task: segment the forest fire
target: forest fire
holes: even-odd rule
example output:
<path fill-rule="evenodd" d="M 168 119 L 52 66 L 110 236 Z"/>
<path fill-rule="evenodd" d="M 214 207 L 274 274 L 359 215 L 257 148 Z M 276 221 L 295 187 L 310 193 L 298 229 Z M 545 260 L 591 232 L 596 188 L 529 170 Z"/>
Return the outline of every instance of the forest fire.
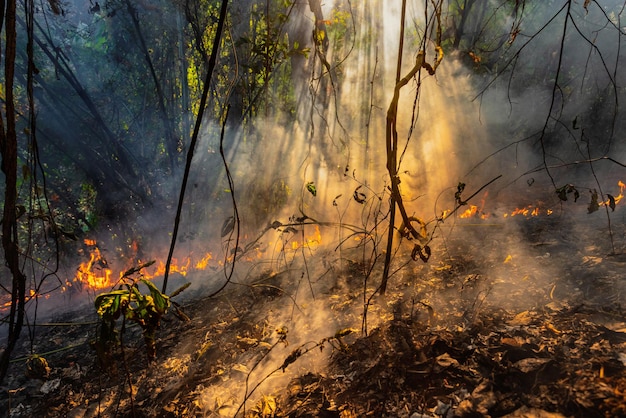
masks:
<path fill-rule="evenodd" d="M 482 212 L 482 209 L 479 209 L 478 206 L 474 205 L 470 205 L 470 207 L 463 212 L 459 217 L 463 219 L 472 218 L 477 217 L 481 219 L 486 219 L 489 215 Z"/>
<path fill-rule="evenodd" d="M 95 240 L 85 239 L 84 243 L 89 249 L 89 260 L 81 263 L 77 269 L 76 275 L 72 279 L 67 281 L 62 290 L 66 292 L 69 288 L 86 289 L 97 291 L 107 289 L 111 289 L 117 285 L 127 269 L 133 266 L 128 266 L 116 273 L 108 262 Z M 198 258 L 191 256 L 180 259 L 173 258 L 172 262 L 169 268 L 169 273 L 175 273 L 185 276 L 194 271 L 203 271 L 209 269 L 216 269 L 224 266 L 224 260 L 215 261 L 212 252 L 207 252 Z M 309 235 L 305 235 L 303 231 L 292 231 L 291 238 L 283 243 L 283 249 L 287 251 L 294 251 L 306 248 L 311 249 L 317 248 L 323 242 L 319 226 L 315 225 L 314 231 Z M 154 264 L 141 270 L 142 279 L 152 280 L 164 276 L 166 269 L 166 262 L 157 258 Z M 263 257 L 262 251 L 248 254 L 238 251 L 245 261 L 255 261 Z M 138 266 L 145 261 L 138 259 L 133 260 Z M 232 254 L 225 261 L 232 262 Z"/>
<path fill-rule="evenodd" d="M 522 208 L 517 208 L 510 212 L 503 215 L 504 218 L 511 217 L 519 216 L 528 217 L 536 217 L 542 215 L 550 216 L 554 211 L 551 209 L 543 209 L 535 205 L 529 205 Z"/>
<path fill-rule="evenodd" d="M 527 218 L 543 216 L 549 216 L 555 213 L 553 209 L 544 207 L 544 203 L 538 203 L 536 204 L 532 204 L 522 207 L 518 207 L 502 215 L 503 218 L 518 217 L 525 217 Z M 615 196 L 608 194 L 606 200 L 598 202 L 593 200 L 597 198 L 597 193 L 594 198 L 594 193 L 592 193 L 592 203 L 596 203 L 597 207 L 607 206 L 612 209 L 624 199 L 624 191 L 626 188 L 626 184 L 620 180 L 617 184 L 619 188 L 619 194 Z M 459 215 L 460 218 L 465 219 L 473 218 L 486 219 L 490 217 L 490 214 L 484 211 L 485 202 L 483 201 L 480 207 L 476 205 L 469 205 L 469 207 Z M 589 213 L 593 212 L 590 208 Z"/>
<path fill-rule="evenodd" d="M 110 289 L 117 285 L 119 281 L 124 274 L 124 270 L 114 275 L 114 270 L 110 267 L 106 259 L 103 255 L 95 240 L 84 239 L 85 245 L 91 248 L 88 261 L 81 263 L 77 269 L 77 272 L 73 279 L 67 281 L 62 291 L 66 291 L 71 287 L 75 287 L 79 289 L 87 288 L 91 290 L 97 290 Z M 177 259 L 173 259 L 169 269 L 171 273 L 177 273 L 185 277 L 189 272 L 197 270 L 205 270 L 210 267 L 209 261 L 213 259 L 213 255 L 209 251 L 198 260 L 193 260 L 191 256 L 184 259 L 180 263 Z M 142 278 L 150 280 L 164 275 L 166 268 L 166 263 L 162 260 L 157 260 L 154 265 L 141 270 Z M 142 263 L 139 259 L 136 264 L 140 265 Z"/>
<path fill-rule="evenodd" d="M 291 241 L 291 246 L 292 250 L 297 250 L 303 248 L 314 248 L 318 246 L 322 243 L 322 238 L 320 230 L 318 225 L 315 225 L 315 231 L 311 236 L 302 237 L 302 241 L 295 240 Z"/>
<path fill-rule="evenodd" d="M 624 195 L 624 191 L 626 188 L 626 184 L 620 180 L 619 182 L 618 180 L 618 185 L 620 189 L 620 191 L 618 195 L 614 197 L 610 197 L 605 201 L 600 204 L 607 206 L 606 205 L 612 206 L 612 200 L 614 204 L 618 204 L 623 199 Z"/>

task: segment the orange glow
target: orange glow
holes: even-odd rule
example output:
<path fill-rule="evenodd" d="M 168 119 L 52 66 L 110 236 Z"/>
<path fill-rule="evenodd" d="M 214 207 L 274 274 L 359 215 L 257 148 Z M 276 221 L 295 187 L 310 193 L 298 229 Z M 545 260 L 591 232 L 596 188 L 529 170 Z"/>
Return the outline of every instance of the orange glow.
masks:
<path fill-rule="evenodd" d="M 511 212 L 503 215 L 504 218 L 517 216 L 530 217 L 535 217 L 543 215 L 547 215 L 548 216 L 552 214 L 554 210 L 548 209 L 541 209 L 540 207 L 533 205 L 529 205 L 522 208 L 517 208 Z"/>
<path fill-rule="evenodd" d="M 111 282 L 111 276 L 112 272 L 109 268 L 105 267 L 107 264 L 101 253 L 99 248 L 95 245 L 95 241 L 85 240 L 85 244 L 95 246 L 90 255 L 90 260 L 80 264 L 76 275 L 73 281 L 76 282 L 82 283 L 95 290 L 102 289 L 113 286 L 114 283 Z M 88 241 L 94 244 L 87 244 Z"/>
<path fill-rule="evenodd" d="M 465 218 L 470 218 L 475 216 L 478 210 L 478 207 L 474 205 L 470 205 L 470 207 L 463 212 L 460 216 L 460 218 L 467 219 Z"/>
<path fill-rule="evenodd" d="M 202 259 L 195 264 L 195 269 L 199 270 L 203 270 L 207 268 L 210 260 L 213 258 L 211 253 L 207 253 Z"/>
<path fill-rule="evenodd" d="M 624 189 L 626 188 L 626 184 L 624 183 L 620 180 L 619 182 L 618 180 L 618 186 L 620 189 L 620 191 L 618 195 L 614 197 L 614 203 L 616 204 L 620 203 L 624 196 Z M 611 203 L 609 199 L 608 199 L 604 202 L 599 203 L 602 205 L 610 205 Z"/>
<path fill-rule="evenodd" d="M 321 233 L 318 225 L 315 225 L 315 231 L 311 236 L 306 236 L 303 244 L 299 241 L 291 241 L 291 246 L 292 250 L 296 250 L 302 247 L 309 248 L 314 248 L 320 245 L 322 241 Z"/>
<path fill-rule="evenodd" d="M 127 268 L 116 273 L 109 267 L 107 262 L 94 240 L 84 240 L 85 244 L 93 248 L 91 250 L 89 261 L 81 263 L 73 280 L 67 280 L 61 291 L 66 291 L 71 287 L 75 287 L 78 289 L 87 288 L 91 290 L 100 290 L 113 288 L 122 277 Z M 207 269 L 213 257 L 211 253 L 206 253 L 199 260 L 194 262 L 190 256 L 180 262 L 174 258 L 169 269 L 170 273 L 177 273 L 185 277 L 191 271 Z M 144 279 L 150 280 L 164 275 L 166 266 L 165 262 L 161 260 L 157 260 L 152 266 L 142 269 L 140 273 Z M 136 265 L 142 264 L 143 260 L 137 260 Z M 131 244 L 131 250 L 136 250 L 134 249 Z"/>
<path fill-rule="evenodd" d="M 465 219 L 472 218 L 476 217 L 482 219 L 487 219 L 490 215 L 483 212 L 488 194 L 489 193 L 485 192 L 480 202 L 480 205 L 470 205 L 464 212 L 459 215 L 459 217 Z M 447 213 L 445 213 L 449 211 L 444 211 L 444 218 L 447 217 Z"/>
<path fill-rule="evenodd" d="M 191 260 L 188 256 L 185 260 L 184 264 L 179 264 L 177 259 L 173 258 L 169 269 L 170 273 L 177 273 L 183 276 L 187 275 L 190 269 L 189 268 L 191 264 Z M 143 273 L 143 277 L 147 279 L 152 279 L 156 277 L 162 276 L 165 274 L 166 264 L 162 261 L 158 261 L 156 270 L 151 273 L 150 274 L 149 270 Z"/>

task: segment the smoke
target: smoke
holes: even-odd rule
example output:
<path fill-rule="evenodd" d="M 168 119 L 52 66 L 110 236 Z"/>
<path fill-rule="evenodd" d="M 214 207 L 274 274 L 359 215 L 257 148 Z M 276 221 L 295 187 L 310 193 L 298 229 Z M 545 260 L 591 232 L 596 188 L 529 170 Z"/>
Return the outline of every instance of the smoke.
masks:
<path fill-rule="evenodd" d="M 568 251 L 579 256 L 589 252 L 591 239 L 577 239 L 577 234 L 603 224 L 607 218 L 586 213 L 591 191 L 599 187 L 617 197 L 619 173 L 608 161 L 585 165 L 574 162 L 606 156 L 620 160 L 625 151 L 617 139 L 623 122 L 616 112 L 613 84 L 623 81 L 615 45 L 620 21 L 614 4 L 601 11 L 595 3 L 586 10 L 572 2 L 571 19 L 549 5 L 529 5 L 523 14 L 482 21 L 474 14 L 458 51 L 445 56 L 434 77 L 423 72 L 403 88 L 397 118 L 401 150 L 400 189 L 409 214 L 426 222 L 434 254 L 428 264 L 408 263 L 414 243 L 397 237 L 390 297 L 370 300 L 379 282 L 389 200 L 385 145 L 386 116 L 396 79 L 400 10 L 399 2 L 339 2 L 324 4 L 329 46 L 322 63 L 309 37 L 316 19 L 306 7 L 299 5 L 287 30 L 291 40 L 311 49 L 306 60 L 301 55 L 290 61 L 295 108 L 284 114 L 259 116 L 243 129 L 228 121 L 222 145 L 220 125 L 206 119 L 193 164 L 174 257 L 196 261 L 210 253 L 209 268 L 175 275 L 175 284 L 194 283 L 181 300 L 192 300 L 220 288 L 236 256 L 235 270 L 228 290 L 230 299 L 248 298 L 257 304 L 246 321 L 264 329 L 247 337 L 231 330 L 230 338 L 244 337 L 257 342 L 266 351 L 241 351 L 232 358 L 239 368 L 219 382 L 196 388 L 199 401 L 209 412 L 219 397 L 235 408 L 242 400 L 242 386 L 252 387 L 279 367 L 297 346 L 307 348 L 345 328 L 362 329 L 365 303 L 371 302 L 367 325 L 369 330 L 393 316 L 396 304 L 408 304 L 411 298 L 434 309 L 443 322 L 447 307 L 457 302 L 467 314 L 460 323 L 486 306 L 523 311 L 569 291 L 556 286 L 559 277 L 572 275 Z M 171 239 L 173 198 L 139 214 L 136 223 L 142 254 L 133 254 L 142 261 L 165 258 Z M 424 30 L 423 2 L 409 2 L 402 76 L 413 66 Z M 323 370 L 331 350 L 303 355 L 285 375 L 280 371 L 255 393 L 269 393 L 300 372 Z M 110 239 L 111 230 L 102 234 L 112 266 L 122 272 L 131 258 L 115 261 L 117 255 L 129 252 L 132 242 Z M 441 224 L 436 221 L 457 207 L 460 183 L 465 185 L 460 201 L 485 186 L 466 206 L 476 205 L 486 218 L 461 219 L 464 206 Z M 182 179 L 173 172 L 158 183 L 165 196 L 174 196 Z M 554 189 L 570 183 L 581 195 L 580 202 L 560 199 Z M 239 212 L 239 249 L 227 227 L 233 215 L 233 195 Z M 186 342 L 177 356 L 191 359 L 206 341 Z M 536 219 L 510 215 L 517 208 L 541 209 Z M 601 236 L 592 254 L 605 254 L 611 251 L 607 236 Z M 471 44 L 480 33 L 488 24 L 490 45 Z M 221 144 L 235 187 L 228 184 L 220 150 Z M 278 342 L 277 329 L 287 329 L 288 346 Z M 569 28 L 561 58 L 561 35 L 566 21 Z M 428 61 L 434 59 L 434 43 L 426 42 Z M 624 216 L 620 205 L 610 216 Z M 500 42 L 502 48 L 490 53 L 489 47 Z"/>

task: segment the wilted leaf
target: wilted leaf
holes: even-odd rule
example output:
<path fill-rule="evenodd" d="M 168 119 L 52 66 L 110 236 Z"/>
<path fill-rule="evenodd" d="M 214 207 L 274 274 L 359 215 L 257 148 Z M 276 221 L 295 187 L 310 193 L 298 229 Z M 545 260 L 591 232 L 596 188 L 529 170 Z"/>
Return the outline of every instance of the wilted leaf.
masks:
<path fill-rule="evenodd" d="M 413 249 L 411 255 L 412 259 L 416 262 L 418 258 L 420 259 L 425 263 L 428 261 L 431 255 L 431 251 L 430 247 L 426 245 L 426 246 L 423 247 L 418 244 L 416 244 Z"/>
<path fill-rule="evenodd" d="M 613 196 L 609 194 L 607 194 L 607 196 L 609 200 L 609 206 L 612 210 L 613 211 L 615 210 L 616 204 L 615 198 Z"/>
<path fill-rule="evenodd" d="M 222 239 L 224 237 L 233 231 L 235 224 L 235 217 L 231 216 L 225 220 L 222 227 L 221 231 L 221 235 Z"/>
<path fill-rule="evenodd" d="M 365 194 L 361 192 L 359 192 L 359 190 L 362 186 L 361 185 L 357 187 L 354 192 L 353 197 L 355 200 L 356 201 L 361 204 L 365 203 L 366 199 L 367 198 Z"/>
<path fill-rule="evenodd" d="M 314 183 L 315 182 L 308 182 L 306 185 L 307 191 L 308 191 L 314 196 L 316 196 L 317 190 L 316 192 L 316 187 Z"/>
<path fill-rule="evenodd" d="M 564 201 L 568 201 L 567 195 L 571 193 L 574 193 L 574 201 L 576 202 L 580 196 L 580 195 L 577 189 L 571 184 L 566 184 L 566 185 L 559 188 L 555 191 L 560 200 Z"/>
<path fill-rule="evenodd" d="M 286 368 L 291 364 L 295 362 L 300 356 L 302 356 L 303 352 L 301 348 L 298 348 L 293 351 L 290 354 L 284 361 L 280 367 L 285 373 Z"/>
<path fill-rule="evenodd" d="M 588 206 L 588 213 L 590 214 L 594 212 L 599 210 L 598 195 L 597 191 L 595 189 L 592 193 L 590 190 L 591 196 L 591 200 Z"/>
<path fill-rule="evenodd" d="M 459 182 L 457 186 L 457 190 L 455 193 L 455 200 L 458 206 L 466 205 L 468 203 L 461 199 L 461 195 L 465 188 L 465 183 Z"/>
<path fill-rule="evenodd" d="M 272 222 L 270 225 L 271 228 L 276 229 L 283 225 L 280 221 L 276 220 L 277 221 Z"/>
<path fill-rule="evenodd" d="M 338 206 L 337 201 L 337 199 L 341 197 L 342 195 L 343 194 L 338 194 L 340 195 L 337 195 L 334 199 L 332 203 L 333 206 Z"/>

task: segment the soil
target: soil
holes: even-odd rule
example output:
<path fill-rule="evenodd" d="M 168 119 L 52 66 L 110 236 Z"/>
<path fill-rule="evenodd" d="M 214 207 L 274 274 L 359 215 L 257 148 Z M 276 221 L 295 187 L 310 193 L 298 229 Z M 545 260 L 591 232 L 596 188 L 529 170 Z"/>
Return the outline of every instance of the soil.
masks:
<path fill-rule="evenodd" d="M 157 339 L 157 359 L 149 365 L 139 328 L 130 326 L 124 330 L 122 345 L 101 362 L 90 344 L 95 336 L 97 318 L 91 308 L 55 316 L 51 323 L 38 325 L 33 345 L 25 338 L 2 389 L 0 407 L 9 417 L 94 417 L 98 416 L 173 417 L 245 416 L 250 417 L 611 417 L 626 416 L 626 313 L 623 306 L 625 256 L 608 250 L 606 225 L 588 223 L 583 230 L 561 220 L 516 220 L 514 230 L 490 221 L 458 222 L 454 228 L 443 229 L 428 264 L 409 259 L 413 243 L 404 243 L 406 264 L 392 277 L 387 294 L 373 296 L 379 276 L 376 269 L 364 284 L 368 269 L 355 254 L 346 253 L 341 266 L 316 258 L 316 263 L 328 267 L 312 281 L 289 269 L 268 270 L 252 277 L 244 284 L 232 284 L 216 298 L 206 298 L 199 289 L 186 296 L 183 308 L 191 320 L 183 321 L 169 313 L 163 318 Z M 623 224 L 611 232 L 624 235 Z M 303 297 L 314 292 L 315 300 Z M 27 355 L 40 352 L 40 359 Z M 321 252 L 310 257 L 328 257 Z M 365 301 L 368 315 L 363 319 Z"/>

